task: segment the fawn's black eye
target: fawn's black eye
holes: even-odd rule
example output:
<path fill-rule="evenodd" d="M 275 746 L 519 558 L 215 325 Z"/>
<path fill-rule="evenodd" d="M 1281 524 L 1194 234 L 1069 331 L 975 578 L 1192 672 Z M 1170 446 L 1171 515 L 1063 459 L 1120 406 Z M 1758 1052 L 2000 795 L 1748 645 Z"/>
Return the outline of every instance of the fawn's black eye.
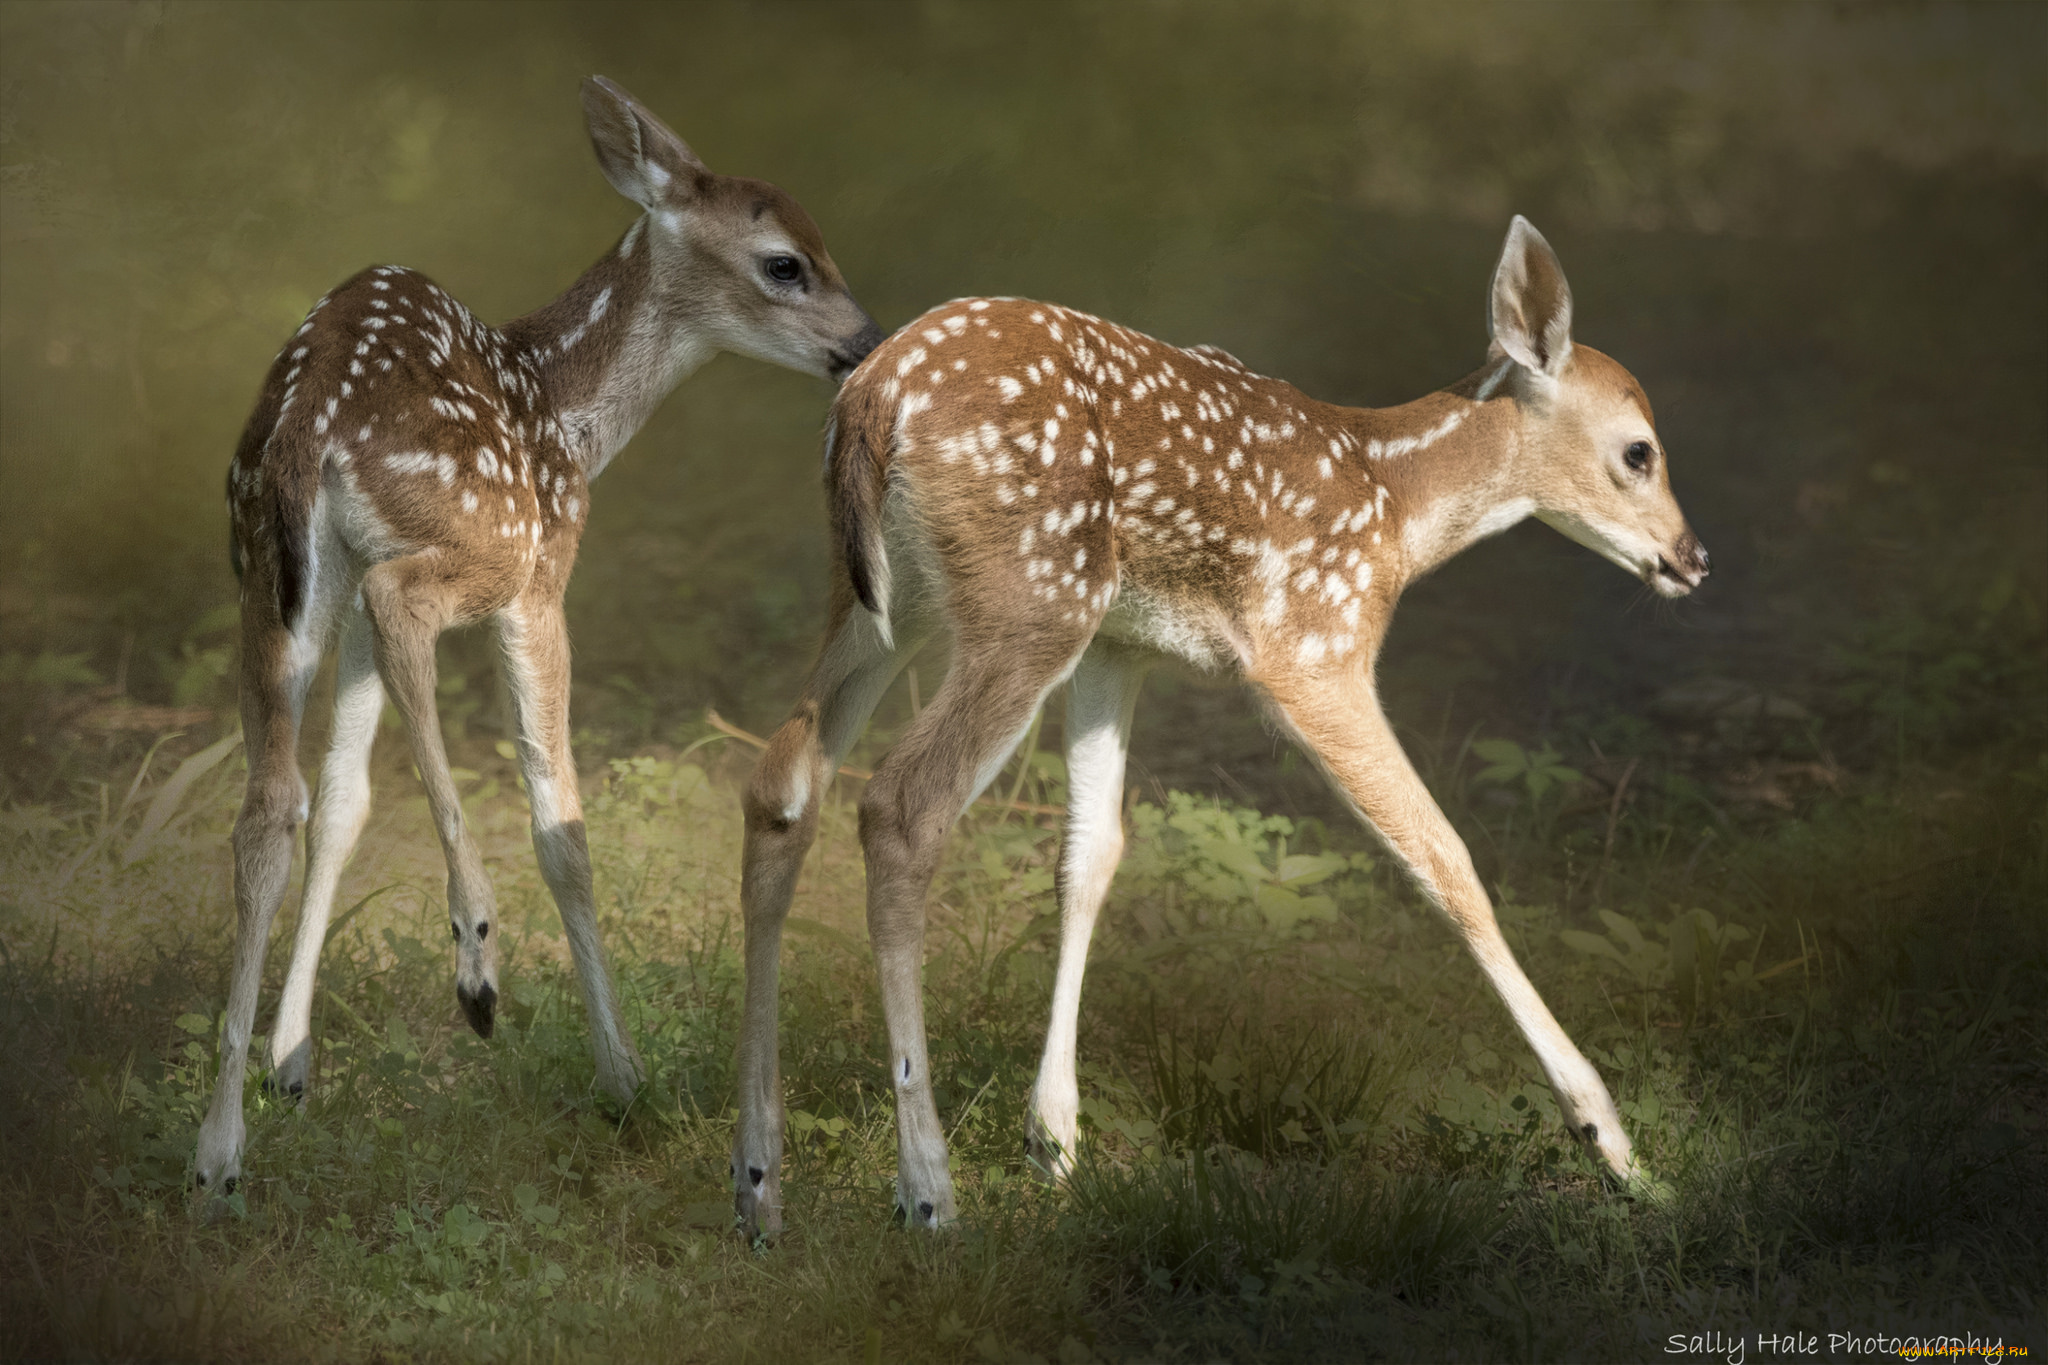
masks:
<path fill-rule="evenodd" d="M 1625 451 L 1625 462 L 1632 471 L 1641 472 L 1649 469 L 1654 453 L 1652 448 L 1647 442 L 1637 441 L 1630 444 Z"/>
<path fill-rule="evenodd" d="M 802 277 L 802 267 L 797 258 L 787 255 L 775 255 L 767 258 L 763 264 L 764 271 L 770 279 L 779 283 L 794 283 Z"/>

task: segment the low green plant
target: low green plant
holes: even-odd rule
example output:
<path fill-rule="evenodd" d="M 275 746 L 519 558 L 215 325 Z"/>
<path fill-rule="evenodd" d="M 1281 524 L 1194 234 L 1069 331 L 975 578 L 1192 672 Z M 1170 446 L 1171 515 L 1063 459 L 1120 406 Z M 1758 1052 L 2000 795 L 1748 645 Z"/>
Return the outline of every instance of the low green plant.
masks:
<path fill-rule="evenodd" d="M 1763 942 L 1740 924 L 1719 922 L 1709 910 L 1695 908 L 1683 911 L 1652 931 L 1665 942 L 1654 942 L 1632 918 L 1604 908 L 1597 913 L 1609 932 L 1604 936 L 1581 930 L 1562 930 L 1559 937 L 1568 946 L 1608 968 L 1624 979 L 1641 999 L 1646 1020 L 1653 996 L 1665 996 L 1685 1026 L 1716 1019 L 1727 1003 L 1752 997 L 1760 984 L 1755 962 Z M 1770 968 L 1772 974 L 1800 965 L 1804 957 Z M 1736 944 L 1752 943 L 1748 956 L 1738 954 Z"/>
<path fill-rule="evenodd" d="M 1146 1077 L 1157 1102 L 1156 1129 L 1165 1141 L 1180 1149 L 1205 1150 L 1216 1145 L 1266 1158 L 1289 1154 L 1334 1159 L 1377 1126 L 1389 1098 L 1377 1054 L 1350 1031 L 1303 1031 L 1290 1039 L 1240 1020 L 1233 1030 L 1225 1020 L 1198 1029 L 1189 1043 L 1159 1027 L 1155 1012 L 1152 1027 L 1143 1040 Z"/>
<path fill-rule="evenodd" d="M 222 603 L 202 614 L 184 633 L 178 642 L 176 655 L 163 651 L 157 658 L 158 671 L 169 680 L 173 705 L 183 707 L 215 699 L 222 682 L 229 676 L 235 654 L 231 632 L 239 620 L 240 610 L 237 603 Z"/>
<path fill-rule="evenodd" d="M 59 652 L 46 649 L 32 656 L 18 651 L 0 652 L 0 686 L 32 688 L 43 691 L 58 691 L 67 688 L 98 685 L 102 680 L 100 674 L 87 663 L 90 656 L 88 651 Z"/>
<path fill-rule="evenodd" d="M 1159 928 L 1184 938 L 1207 931 L 1291 935 L 1337 920 L 1339 897 L 1355 904 L 1372 896 L 1369 879 L 1377 860 L 1364 852 L 1301 851 L 1296 821 L 1173 791 L 1164 806 L 1138 802 L 1131 811 L 1131 841 L 1117 878 L 1118 895 L 1147 907 Z"/>
<path fill-rule="evenodd" d="M 1583 781 L 1583 774 L 1561 762 L 1562 755 L 1548 744 L 1531 751 L 1510 739 L 1476 740 L 1471 747 L 1473 752 L 1489 765 L 1477 773 L 1474 780 L 1484 785 L 1521 788 L 1531 803 L 1540 804 L 1553 788 L 1567 787 Z"/>

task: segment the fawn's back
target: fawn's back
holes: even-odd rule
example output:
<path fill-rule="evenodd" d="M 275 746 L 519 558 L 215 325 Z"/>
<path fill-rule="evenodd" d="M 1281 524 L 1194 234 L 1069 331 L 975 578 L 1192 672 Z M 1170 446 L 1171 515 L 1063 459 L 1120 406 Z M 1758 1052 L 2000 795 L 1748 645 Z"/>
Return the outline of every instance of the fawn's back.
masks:
<path fill-rule="evenodd" d="M 949 580 L 980 565 L 1011 581 L 1021 567 L 1024 596 L 1064 621 L 1092 621 L 1122 603 L 1101 625 L 1207 667 L 1252 652 L 1259 636 L 1283 630 L 1302 651 L 1342 656 L 1358 648 L 1373 595 L 1391 591 L 1400 538 L 1389 535 L 1388 485 L 1374 475 L 1375 461 L 1433 443 L 1466 420 L 1450 397 L 1404 414 L 1413 434 L 1388 438 L 1370 435 L 1360 411 L 1322 403 L 1212 347 L 1181 348 L 1057 304 L 973 298 L 936 308 L 886 341 L 848 382 L 841 403 L 891 448 L 891 469 L 939 540 Z"/>

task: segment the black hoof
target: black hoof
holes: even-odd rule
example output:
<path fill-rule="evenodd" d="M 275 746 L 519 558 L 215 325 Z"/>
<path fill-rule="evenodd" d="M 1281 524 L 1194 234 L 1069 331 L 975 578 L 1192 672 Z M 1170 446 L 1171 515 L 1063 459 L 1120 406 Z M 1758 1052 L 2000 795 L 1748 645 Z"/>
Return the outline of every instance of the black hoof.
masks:
<path fill-rule="evenodd" d="M 261 1082 L 262 1091 L 268 1096 L 275 1098 L 285 1098 L 295 1101 L 302 1100 L 304 1093 L 304 1082 L 294 1082 L 287 1086 L 280 1086 L 274 1075 L 265 1075 Z"/>
<path fill-rule="evenodd" d="M 222 1187 L 225 1194 L 230 1195 L 235 1193 L 239 1183 L 238 1177 L 229 1177 L 224 1182 Z"/>
<path fill-rule="evenodd" d="M 457 985 L 458 1000 L 471 1027 L 481 1038 L 491 1038 L 494 1028 L 497 993 L 490 984 L 486 983 L 472 996 L 461 986 Z"/>

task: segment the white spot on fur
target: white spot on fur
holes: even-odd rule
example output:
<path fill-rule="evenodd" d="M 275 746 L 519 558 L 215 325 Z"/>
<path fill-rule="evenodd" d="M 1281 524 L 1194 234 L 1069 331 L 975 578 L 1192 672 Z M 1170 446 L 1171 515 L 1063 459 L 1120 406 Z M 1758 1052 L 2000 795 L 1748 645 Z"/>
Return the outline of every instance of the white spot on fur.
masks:
<path fill-rule="evenodd" d="M 1465 419 L 1466 409 L 1459 409 L 1448 414 L 1434 427 L 1418 435 L 1385 440 L 1375 439 L 1369 441 L 1366 450 L 1367 457 L 1374 460 L 1397 457 L 1425 449 L 1457 430 Z"/>

